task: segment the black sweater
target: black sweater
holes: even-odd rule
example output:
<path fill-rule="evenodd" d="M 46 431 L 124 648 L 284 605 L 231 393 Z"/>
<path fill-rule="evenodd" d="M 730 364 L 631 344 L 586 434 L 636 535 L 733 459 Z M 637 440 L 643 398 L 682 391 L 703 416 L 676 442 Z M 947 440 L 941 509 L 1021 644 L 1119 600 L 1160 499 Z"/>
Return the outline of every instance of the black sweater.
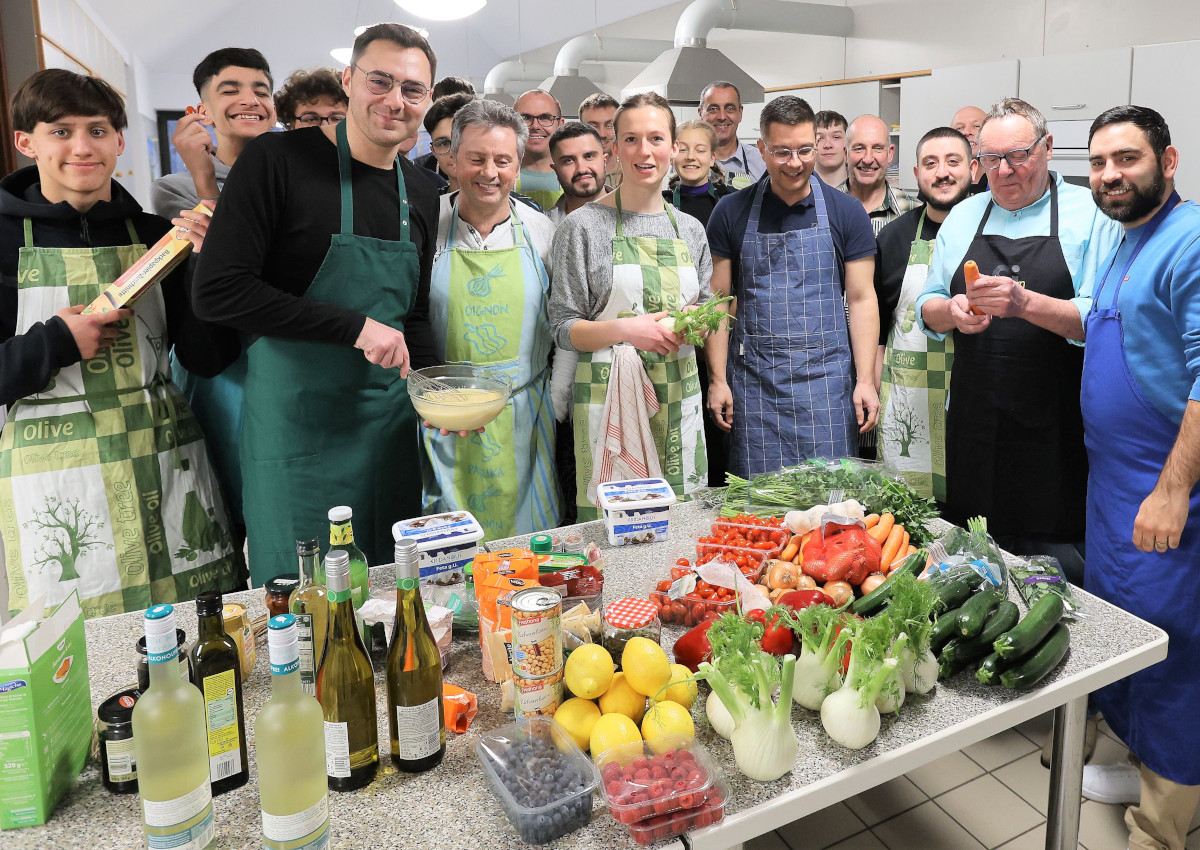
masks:
<path fill-rule="evenodd" d="M 42 195 L 36 166 L 18 170 L 0 181 L 0 405 L 5 405 L 43 390 L 56 370 L 79 362 L 82 357 L 64 320 L 47 315 L 22 334 L 16 334 L 18 298 L 17 268 L 20 248 L 24 245 L 23 220 L 32 219 L 34 246 L 44 248 L 83 248 L 120 246 L 131 244 L 125 221 L 132 221 L 141 242 L 150 247 L 172 227 L 169 222 L 146 212 L 122 186 L 113 180 L 111 201 L 100 201 L 82 215 L 67 202 L 52 204 Z M 235 332 L 198 320 L 190 308 L 190 262 L 180 265 L 161 285 L 165 305 L 169 338 L 181 363 L 192 373 L 205 377 L 215 376 L 237 358 L 241 347 Z"/>
<path fill-rule="evenodd" d="M 367 319 L 362 313 L 325 302 L 319 305 L 304 297 L 329 249 L 332 235 L 341 229 L 337 149 L 318 127 L 262 135 L 248 144 L 232 167 L 197 266 L 194 305 L 198 315 L 256 336 L 269 336 L 353 345 Z M 436 362 L 428 318 L 429 285 L 437 234 L 438 202 L 436 176 L 402 157 L 400 161 L 409 202 L 411 239 L 419 252 L 420 272 L 416 300 L 403 328 L 414 369 Z M 378 169 L 353 160 L 354 233 L 393 242 L 401 238 L 395 169 Z"/>

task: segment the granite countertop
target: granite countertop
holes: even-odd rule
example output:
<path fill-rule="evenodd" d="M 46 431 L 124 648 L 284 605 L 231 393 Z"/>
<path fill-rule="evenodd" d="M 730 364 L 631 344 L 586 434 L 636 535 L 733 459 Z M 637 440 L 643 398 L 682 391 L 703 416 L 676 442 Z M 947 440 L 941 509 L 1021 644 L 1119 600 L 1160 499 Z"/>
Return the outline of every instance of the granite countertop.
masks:
<path fill-rule="evenodd" d="M 500 712 L 499 687 L 483 678 L 476 633 L 456 633 L 445 679 L 478 695 L 479 711 L 466 734 L 450 734 L 443 763 L 424 775 L 398 773 L 387 754 L 388 729 L 382 655 L 374 656 L 382 754 L 378 776 L 370 786 L 353 793 L 330 793 L 332 847 L 416 847 L 493 848 L 522 846 L 516 832 L 489 791 L 473 748 L 480 735 L 512 721 L 512 714 Z M 729 743 L 716 735 L 703 719 L 703 698 L 693 708 L 698 738 L 724 770 L 732 790 L 726 812 L 728 816 L 837 775 L 841 771 L 943 731 L 963 719 L 988 713 L 1019 697 L 1002 689 L 982 686 L 962 674 L 925 697 L 909 697 L 899 715 L 885 716 L 879 739 L 863 750 L 851 752 L 830 741 L 821 728 L 818 714 L 793 707 L 793 722 L 799 738 L 799 754 L 793 771 L 771 784 L 748 781 L 736 768 Z M 2 832 L 0 843 L 6 850 L 89 847 L 94 850 L 143 847 L 138 795 L 113 795 L 102 785 L 98 764 L 92 760 L 44 826 Z M 694 536 L 707 533 L 713 512 L 699 503 L 673 507 L 669 541 L 641 546 L 609 547 L 602 521 L 571 527 L 571 531 L 600 544 L 606 559 L 605 600 L 644 595 L 680 556 L 695 556 Z M 1077 589 L 1090 617 L 1071 623 L 1071 654 L 1047 682 L 1078 674 L 1162 638 L 1161 631 Z M 93 706 L 136 681 L 134 644 L 143 633 L 142 617 L 135 613 L 88 621 L 86 628 Z M 214 798 L 218 848 L 261 847 L 257 784 L 251 740 L 251 778 L 248 785 Z M 558 848 L 636 847 L 627 829 L 603 811 L 598 795 L 589 825 L 547 846 Z M 257 662 L 244 690 L 248 732 L 270 689 L 265 640 L 259 640 Z M 226 597 L 247 605 L 252 618 L 267 614 L 262 588 Z M 196 628 L 194 603 L 177 604 L 177 623 L 193 638 Z M 386 566 L 371 569 L 372 588 L 393 587 L 394 571 Z M 662 643 L 668 650 L 683 628 L 664 627 Z M 529 540 L 525 537 L 489 543 L 493 552 Z"/>

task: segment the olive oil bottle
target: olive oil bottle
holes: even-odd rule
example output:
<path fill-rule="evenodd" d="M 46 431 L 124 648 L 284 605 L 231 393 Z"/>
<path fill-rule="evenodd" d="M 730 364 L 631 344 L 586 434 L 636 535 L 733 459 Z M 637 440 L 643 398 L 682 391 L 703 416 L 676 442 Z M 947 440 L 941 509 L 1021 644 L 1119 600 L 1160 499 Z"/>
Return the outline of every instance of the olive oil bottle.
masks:
<path fill-rule="evenodd" d="M 212 792 L 215 796 L 243 785 L 250 779 L 243 705 L 242 675 L 238 645 L 225 631 L 222 613 L 222 595 L 218 592 L 206 592 L 197 596 L 196 607 L 199 623 L 199 633 L 191 652 L 193 684 L 201 691 L 204 702 Z"/>

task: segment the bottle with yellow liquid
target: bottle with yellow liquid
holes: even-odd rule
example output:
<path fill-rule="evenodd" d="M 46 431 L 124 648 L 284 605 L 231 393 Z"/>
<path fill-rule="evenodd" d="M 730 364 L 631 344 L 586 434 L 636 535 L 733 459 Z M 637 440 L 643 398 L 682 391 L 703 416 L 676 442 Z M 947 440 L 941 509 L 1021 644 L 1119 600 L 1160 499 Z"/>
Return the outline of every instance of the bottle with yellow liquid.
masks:
<path fill-rule="evenodd" d="M 349 570 L 353 607 L 357 611 L 369 596 L 369 584 L 368 563 L 365 555 L 355 542 L 352 520 L 353 512 L 349 506 L 337 506 L 329 510 L 328 515 L 330 527 L 330 550 L 339 549 L 345 551 L 349 558 Z"/>
<path fill-rule="evenodd" d="M 195 602 L 200 627 L 197 639 L 191 650 L 192 682 L 200 691 L 204 701 L 212 791 L 214 797 L 245 784 L 250 779 L 243 702 L 241 659 L 237 643 L 224 631 L 222 597 L 219 592 L 211 591 L 200 594 Z"/>
<path fill-rule="evenodd" d="M 316 696 L 316 672 L 325 643 L 328 613 L 327 590 L 316 578 L 320 568 L 318 540 L 314 539 L 296 541 L 300 583 L 292 592 L 289 598 L 289 610 L 296 618 L 299 658 L 299 676 L 303 690 L 310 695 Z"/>

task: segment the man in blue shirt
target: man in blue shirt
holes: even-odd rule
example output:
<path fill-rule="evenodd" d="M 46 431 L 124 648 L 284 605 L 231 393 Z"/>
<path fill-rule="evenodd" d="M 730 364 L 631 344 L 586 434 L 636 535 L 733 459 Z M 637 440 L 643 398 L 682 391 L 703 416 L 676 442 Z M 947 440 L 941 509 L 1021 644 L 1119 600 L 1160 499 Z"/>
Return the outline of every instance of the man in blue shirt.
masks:
<path fill-rule="evenodd" d="M 717 162 L 725 171 L 730 185 L 736 189 L 744 188 L 759 180 L 765 172 L 764 158 L 756 147 L 739 140 L 737 133 L 743 114 L 739 91 L 732 82 L 718 81 L 709 84 L 703 91 L 698 111 L 701 119 L 712 125 L 717 135 L 718 143 L 715 153 Z"/>
<path fill-rule="evenodd" d="M 860 202 L 827 186 L 812 174 L 817 156 L 813 111 L 802 99 L 787 95 L 768 103 L 761 113 L 759 149 L 766 162 L 768 178 L 718 201 L 707 229 L 713 260 L 712 290 L 736 296 L 736 317 L 731 336 L 716 333 L 709 338 L 710 385 L 708 407 L 722 429 L 732 430 L 729 446 L 729 471 L 744 478 L 814 457 L 832 458 L 855 455 L 858 433 L 873 429 L 879 409 L 874 377 L 879 318 L 873 281 L 875 245 L 870 222 Z"/>
<path fill-rule="evenodd" d="M 1094 704 L 1141 763 L 1085 767 L 1083 795 L 1108 803 L 1135 803 L 1125 815 L 1131 849 L 1181 848 L 1200 799 L 1200 730 L 1193 721 L 1200 690 L 1200 631 L 1195 614 L 1200 598 L 1193 575 L 1200 551 L 1200 537 L 1190 520 L 1200 509 L 1200 315 L 1200 207 L 1181 201 L 1172 184 L 1179 158 L 1163 118 L 1151 108 L 1120 105 L 1100 115 L 1092 124 L 1089 142 L 1092 192 L 1101 210 L 1124 227 L 1124 239 L 1102 267 L 1086 326 L 1087 340 L 1081 399 L 1090 469 L 1087 498 L 1088 590 L 1168 632 L 1167 659 L 1095 693 Z"/>
<path fill-rule="evenodd" d="M 1118 238 L 1118 227 L 1099 212 L 1089 193 L 1049 171 L 1053 140 L 1041 113 L 1024 101 L 1007 97 L 992 107 L 978 136 L 980 166 L 989 172 L 989 191 L 962 202 L 949 214 L 937 236 L 926 287 L 915 305 L 920 326 L 937 340 L 954 331 L 955 352 L 947 418 L 947 519 L 964 526 L 968 518 L 982 514 L 1001 546 L 1017 554 L 1050 554 L 1058 558 L 1070 580 L 1082 584 L 1085 494 L 1087 466 L 1078 396 L 1082 363 L 1083 316 L 1089 311 L 1096 267 Z M 973 260 L 982 276 L 971 284 L 965 280 L 964 263 Z"/>

